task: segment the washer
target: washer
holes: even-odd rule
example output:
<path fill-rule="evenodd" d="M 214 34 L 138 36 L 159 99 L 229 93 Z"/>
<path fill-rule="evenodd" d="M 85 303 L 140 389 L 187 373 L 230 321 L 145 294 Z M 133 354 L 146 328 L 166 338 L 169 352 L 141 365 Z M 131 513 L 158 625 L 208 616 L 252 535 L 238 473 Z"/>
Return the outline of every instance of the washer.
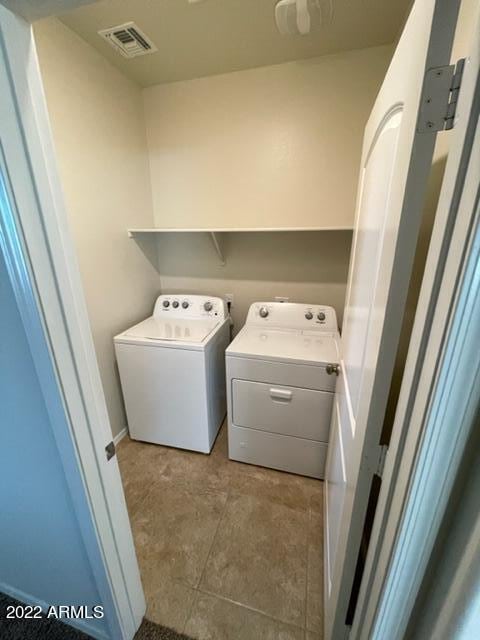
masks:
<path fill-rule="evenodd" d="M 160 295 L 155 304 L 153 316 L 127 330 L 114 338 L 115 349 L 127 415 L 130 436 L 134 439 L 207 453 L 210 452 L 226 412 L 225 369 L 225 350 L 229 341 L 229 320 L 224 301 L 220 298 L 191 295 L 182 296 Z"/>
<path fill-rule="evenodd" d="M 335 309 L 326 306 L 289 303 L 257 302 L 251 305 L 245 325 L 227 349 L 226 356 L 229 455 L 231 459 L 323 479 L 328 442 L 336 378 L 339 360 L 339 336 Z"/>

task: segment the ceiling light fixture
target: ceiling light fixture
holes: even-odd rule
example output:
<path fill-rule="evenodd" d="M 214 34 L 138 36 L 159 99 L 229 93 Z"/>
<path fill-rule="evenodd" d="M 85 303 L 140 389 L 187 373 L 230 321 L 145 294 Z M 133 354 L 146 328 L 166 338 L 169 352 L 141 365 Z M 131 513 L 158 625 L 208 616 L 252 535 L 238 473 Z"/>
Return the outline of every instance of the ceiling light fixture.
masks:
<path fill-rule="evenodd" d="M 314 26 L 318 27 L 324 22 L 324 18 L 323 14 L 326 13 L 327 20 L 331 19 L 333 11 L 332 8 L 332 0 L 279 0 L 275 6 L 275 19 L 278 30 L 283 35 L 305 35 L 309 34 Z M 329 5 L 323 8 L 327 11 L 322 10 L 322 4 Z"/>

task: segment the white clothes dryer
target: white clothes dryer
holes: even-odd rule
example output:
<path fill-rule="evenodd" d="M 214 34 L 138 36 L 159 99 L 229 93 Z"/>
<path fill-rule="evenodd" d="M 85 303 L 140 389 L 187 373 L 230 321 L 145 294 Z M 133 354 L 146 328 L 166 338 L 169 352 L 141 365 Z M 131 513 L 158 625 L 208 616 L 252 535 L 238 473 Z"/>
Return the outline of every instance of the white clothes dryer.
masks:
<path fill-rule="evenodd" d="M 327 451 L 335 385 L 339 359 L 339 336 L 335 310 L 328 306 L 293 303 L 259 302 L 251 305 L 245 325 L 227 349 L 226 356 L 229 455 L 231 459 L 323 479 Z"/>
<path fill-rule="evenodd" d="M 226 412 L 225 369 L 225 350 L 229 342 L 229 320 L 224 301 L 220 298 L 195 295 L 159 295 L 152 316 L 115 337 L 114 341 L 130 435 L 133 439 L 208 453 L 210 452 Z"/>

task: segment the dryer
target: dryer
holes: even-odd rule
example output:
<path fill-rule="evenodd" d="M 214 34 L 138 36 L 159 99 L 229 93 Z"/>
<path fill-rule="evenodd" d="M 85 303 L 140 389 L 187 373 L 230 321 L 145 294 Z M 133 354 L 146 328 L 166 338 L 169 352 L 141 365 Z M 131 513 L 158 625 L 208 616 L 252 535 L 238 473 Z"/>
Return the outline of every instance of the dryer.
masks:
<path fill-rule="evenodd" d="M 339 360 L 339 336 L 335 310 L 328 306 L 291 303 L 259 302 L 251 305 L 245 325 L 227 349 L 226 359 L 228 421 L 228 443 L 230 459 L 273 468 L 323 479 L 326 458 L 335 386 Z"/>
<path fill-rule="evenodd" d="M 115 337 L 114 342 L 128 422 L 129 434 L 134 439 L 175 447 L 209 453 L 226 413 L 225 368 L 225 350 L 229 341 L 229 320 L 224 301 L 220 298 L 195 295 L 159 295 L 152 316 Z"/>

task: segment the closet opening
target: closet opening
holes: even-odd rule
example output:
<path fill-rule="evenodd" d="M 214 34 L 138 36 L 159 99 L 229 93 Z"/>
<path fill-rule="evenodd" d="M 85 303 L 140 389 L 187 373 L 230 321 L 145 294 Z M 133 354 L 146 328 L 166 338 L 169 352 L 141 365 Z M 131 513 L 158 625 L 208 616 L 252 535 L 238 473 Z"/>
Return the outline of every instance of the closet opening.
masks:
<path fill-rule="evenodd" d="M 326 614 L 338 571 L 346 472 L 342 446 L 354 453 L 355 443 L 346 439 L 348 425 L 336 399 L 345 371 L 341 351 L 345 321 L 351 322 L 352 394 L 361 388 L 360 370 L 369 327 L 361 318 L 373 309 L 377 273 L 371 268 L 385 260 L 378 211 L 388 203 L 389 192 L 374 193 L 380 203 L 371 218 L 355 227 L 355 210 L 370 205 L 360 197 L 381 182 L 389 187 L 403 114 L 393 110 L 372 154 L 362 151 L 365 129 L 409 14 L 410 0 L 355 6 L 349 3 L 252 2 L 101 0 L 35 23 L 33 29 L 70 229 L 73 236 L 101 381 L 146 600 L 146 618 L 191 638 L 320 638 L 331 622 Z M 352 624 L 382 480 L 373 475 L 364 521 L 354 523 L 362 532 L 352 591 L 342 595 L 345 625 Z M 367 179 L 357 199 L 358 167 Z M 392 389 L 390 406 L 395 411 L 397 393 Z M 405 319 L 405 341 L 412 328 Z M 330 470 L 327 500 L 326 468 Z"/>

